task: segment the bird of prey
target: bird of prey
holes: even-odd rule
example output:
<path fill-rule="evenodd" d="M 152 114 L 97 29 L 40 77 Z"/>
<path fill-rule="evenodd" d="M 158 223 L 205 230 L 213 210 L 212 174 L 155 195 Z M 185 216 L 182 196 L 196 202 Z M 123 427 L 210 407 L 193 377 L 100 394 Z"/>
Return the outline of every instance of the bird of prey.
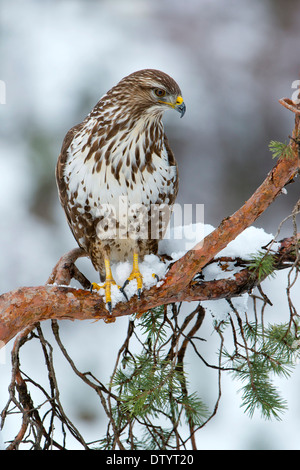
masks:
<path fill-rule="evenodd" d="M 104 284 L 107 307 L 111 315 L 111 285 L 115 283 L 111 270 L 111 262 L 124 261 L 133 255 L 133 267 L 132 272 L 125 284 L 134 278 L 137 282 L 137 294 L 141 293 L 143 281 L 139 268 L 139 258 L 151 253 L 156 254 L 158 250 L 158 241 L 163 237 L 170 214 L 168 208 L 172 208 L 178 192 L 178 173 L 177 164 L 165 134 L 162 119 L 164 111 L 171 108 L 179 112 L 182 118 L 186 109 L 179 86 L 169 75 L 158 70 L 144 69 L 128 75 L 102 97 L 84 120 L 69 130 L 64 139 L 56 168 L 56 177 L 60 201 L 65 212 L 69 226 L 79 246 L 86 252 Z M 156 207 L 163 207 L 163 217 L 157 215 Z M 96 283 L 92 283 L 93 288 L 101 288 Z"/>

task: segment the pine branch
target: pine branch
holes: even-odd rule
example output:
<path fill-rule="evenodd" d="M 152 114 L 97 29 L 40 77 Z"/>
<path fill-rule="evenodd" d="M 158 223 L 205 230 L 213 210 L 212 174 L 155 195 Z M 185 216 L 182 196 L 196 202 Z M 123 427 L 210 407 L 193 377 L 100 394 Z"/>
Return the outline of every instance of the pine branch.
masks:
<path fill-rule="evenodd" d="M 180 301 L 184 301 L 212 299 L 236 296 L 255 286 L 259 281 L 258 276 L 250 277 L 250 270 L 246 268 L 235 275 L 233 279 L 224 279 L 219 281 L 201 282 L 191 282 L 196 274 L 211 261 L 232 240 L 259 217 L 273 201 L 283 188 L 296 175 L 299 165 L 297 140 L 299 135 L 300 105 L 292 109 L 296 114 L 294 131 L 289 146 L 291 158 L 279 158 L 275 166 L 267 176 L 265 180 L 243 206 L 231 216 L 224 219 L 216 229 L 204 239 L 203 243 L 197 245 L 171 266 L 162 285 L 158 288 L 154 286 L 143 294 L 140 300 L 135 296 L 128 302 L 120 302 L 113 311 L 113 317 L 132 314 L 136 312 L 143 313 L 154 307 Z M 46 319 L 104 319 L 108 317 L 108 313 L 101 297 L 96 293 L 91 293 L 87 290 L 62 287 L 68 285 L 72 277 L 76 279 L 88 290 L 90 283 L 76 267 L 75 262 L 77 258 L 85 255 L 82 249 L 76 249 L 62 257 L 56 266 L 48 281 L 50 285 L 35 287 L 24 287 L 0 296 L 0 340 L 6 342 L 27 326 Z M 282 104 L 290 109 L 292 105 L 286 100 L 279 100 Z"/>
<path fill-rule="evenodd" d="M 6 343 L 27 326 L 33 326 L 38 322 L 52 319 L 61 320 L 65 319 L 80 320 L 90 319 L 94 320 L 105 319 L 108 313 L 102 298 L 96 293 L 92 293 L 88 290 L 56 285 L 48 285 L 35 287 L 23 287 L 0 296 L 0 340 Z M 155 307 L 181 301 L 199 301 L 235 297 L 251 290 L 263 280 L 263 276 L 246 267 L 230 278 L 212 281 L 194 281 L 178 292 L 175 284 L 171 293 L 162 286 L 158 288 L 154 287 L 144 293 L 140 300 L 136 297 L 131 298 L 129 302 L 120 302 L 113 312 L 114 317 L 144 312 Z M 295 257 L 295 246 L 297 241 L 292 237 L 283 240 L 275 257 L 275 269 L 288 268 Z M 56 267 L 59 274 L 65 278 L 70 276 L 66 272 L 66 261 L 69 255 L 64 255 Z M 73 250 L 70 257 L 75 258 Z M 242 262 L 247 266 L 247 260 Z"/>
<path fill-rule="evenodd" d="M 242 405 L 251 418 L 257 408 L 265 419 L 269 419 L 273 417 L 279 419 L 282 412 L 286 410 L 286 402 L 279 394 L 277 389 L 272 382 L 272 376 L 278 376 L 289 377 L 291 371 L 299 357 L 299 345 L 297 340 L 295 345 L 295 338 L 297 338 L 297 325 L 293 328 L 288 324 L 283 324 L 271 325 L 267 328 L 262 328 L 262 324 L 253 323 L 245 323 L 241 326 L 245 342 L 245 348 L 247 352 L 247 360 L 241 353 L 229 354 L 228 351 L 224 352 L 224 356 L 232 367 L 234 378 L 241 381 L 244 385 L 240 390 L 242 394 Z"/>

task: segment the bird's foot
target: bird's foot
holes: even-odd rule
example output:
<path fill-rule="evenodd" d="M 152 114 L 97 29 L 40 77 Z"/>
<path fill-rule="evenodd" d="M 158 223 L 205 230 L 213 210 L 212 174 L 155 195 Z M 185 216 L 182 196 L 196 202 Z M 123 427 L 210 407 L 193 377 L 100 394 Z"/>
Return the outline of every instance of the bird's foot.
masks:
<path fill-rule="evenodd" d="M 111 286 L 113 285 L 117 285 L 114 279 L 106 279 L 103 285 L 99 285 L 96 283 L 91 283 L 91 291 L 93 290 L 97 290 L 104 289 L 105 291 L 105 301 L 110 315 L 106 317 L 104 321 L 107 323 L 110 323 L 115 322 L 115 318 L 112 315 L 112 307 L 111 290 Z M 120 286 L 116 286 L 119 288 L 120 290 Z"/>
<path fill-rule="evenodd" d="M 133 269 L 133 270 L 130 275 L 125 282 L 120 290 L 121 290 L 124 295 L 126 295 L 125 290 L 124 292 L 125 287 L 129 284 L 130 281 L 136 279 L 137 283 L 137 293 L 139 300 L 141 297 L 142 290 L 143 284 L 143 279 L 142 275 L 139 270 L 140 269 Z"/>

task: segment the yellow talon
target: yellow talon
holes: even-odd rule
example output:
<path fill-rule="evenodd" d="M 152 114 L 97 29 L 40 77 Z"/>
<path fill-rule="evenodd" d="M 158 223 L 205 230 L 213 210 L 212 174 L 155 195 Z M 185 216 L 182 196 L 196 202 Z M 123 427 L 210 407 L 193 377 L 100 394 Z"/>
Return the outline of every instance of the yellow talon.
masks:
<path fill-rule="evenodd" d="M 91 283 L 91 289 L 100 290 L 101 288 L 105 289 L 105 302 L 106 302 L 109 313 L 111 314 L 112 310 L 111 287 L 113 285 L 117 285 L 112 276 L 112 275 L 109 258 L 105 256 L 104 260 L 105 264 L 106 277 L 105 281 L 103 285 L 99 285 L 96 283 Z M 110 323 L 115 321 L 115 318 L 110 315 L 110 316 L 106 317 L 105 321 L 106 323 Z"/>
<path fill-rule="evenodd" d="M 137 283 L 137 293 L 139 298 L 140 298 L 142 290 L 143 284 L 143 277 L 141 273 L 140 272 L 138 262 L 138 254 L 134 252 L 133 255 L 133 268 L 131 273 L 127 280 L 125 282 L 121 290 L 124 292 L 124 289 L 128 283 L 132 280 L 136 279 Z"/>

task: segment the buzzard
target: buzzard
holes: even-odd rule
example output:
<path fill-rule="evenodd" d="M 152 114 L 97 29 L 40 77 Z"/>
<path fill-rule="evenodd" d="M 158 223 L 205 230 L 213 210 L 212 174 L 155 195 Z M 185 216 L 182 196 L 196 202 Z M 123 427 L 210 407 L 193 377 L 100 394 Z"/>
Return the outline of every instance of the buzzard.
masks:
<path fill-rule="evenodd" d="M 79 246 L 87 253 L 104 284 L 107 308 L 111 314 L 111 285 L 115 283 L 112 275 L 110 263 L 127 260 L 132 253 L 133 259 L 133 267 L 132 272 L 122 289 L 125 296 L 124 286 L 132 279 L 137 279 L 137 294 L 140 295 L 143 283 L 138 263 L 139 257 L 158 251 L 158 241 L 163 237 L 178 190 L 178 173 L 177 164 L 164 131 L 162 117 L 164 111 L 171 108 L 179 112 L 182 118 L 186 109 L 179 86 L 169 75 L 158 70 L 144 69 L 128 75 L 102 97 L 84 120 L 69 130 L 64 139 L 56 168 L 56 178 L 60 201 L 65 212 L 69 226 Z M 93 288 L 101 288 L 97 284 L 93 283 Z"/>

